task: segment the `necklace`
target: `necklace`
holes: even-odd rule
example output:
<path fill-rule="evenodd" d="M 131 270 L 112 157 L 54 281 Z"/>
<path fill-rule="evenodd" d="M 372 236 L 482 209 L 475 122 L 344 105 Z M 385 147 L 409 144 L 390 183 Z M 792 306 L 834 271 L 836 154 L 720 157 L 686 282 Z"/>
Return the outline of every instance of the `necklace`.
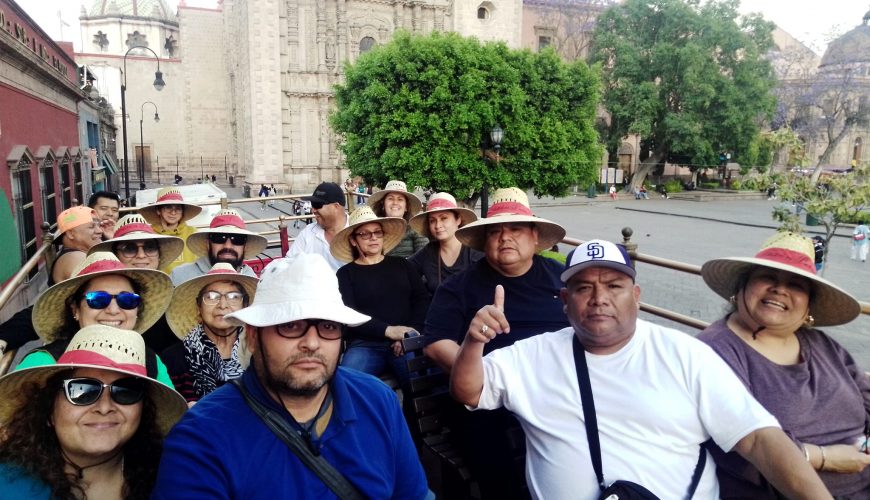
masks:
<path fill-rule="evenodd" d="M 70 465 L 75 469 L 78 479 L 83 479 L 83 474 L 86 469 L 88 469 L 105 464 L 122 454 L 123 450 L 120 450 L 115 454 L 111 456 L 105 460 L 101 462 L 83 467 L 80 466 L 71 460 L 61 448 L 60 452 L 66 463 Z M 124 461 L 122 456 L 121 463 L 121 468 L 123 471 L 123 465 Z"/>

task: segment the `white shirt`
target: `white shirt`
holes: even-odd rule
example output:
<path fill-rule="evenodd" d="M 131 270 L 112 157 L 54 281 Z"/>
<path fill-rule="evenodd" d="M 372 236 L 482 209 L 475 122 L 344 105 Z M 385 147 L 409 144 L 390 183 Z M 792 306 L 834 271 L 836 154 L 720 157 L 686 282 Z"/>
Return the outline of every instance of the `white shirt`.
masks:
<path fill-rule="evenodd" d="M 287 252 L 286 257 L 292 257 L 304 253 L 314 253 L 322 255 L 327 261 L 334 272 L 347 263 L 333 257 L 330 251 L 330 244 L 326 238 L 325 231 L 322 226 L 315 222 L 306 226 L 297 236 Z M 345 212 L 345 227 L 349 226 L 349 218 Z"/>

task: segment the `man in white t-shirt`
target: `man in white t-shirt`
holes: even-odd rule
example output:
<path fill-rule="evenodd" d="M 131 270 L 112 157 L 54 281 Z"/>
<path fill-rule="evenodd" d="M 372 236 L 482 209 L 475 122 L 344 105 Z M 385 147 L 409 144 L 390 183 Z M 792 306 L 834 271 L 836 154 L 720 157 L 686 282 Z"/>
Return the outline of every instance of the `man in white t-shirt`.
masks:
<path fill-rule="evenodd" d="M 503 313 L 505 307 L 502 288 L 496 286 L 494 304 L 482 307 L 471 322 L 452 370 L 451 394 L 470 408 L 489 409 L 504 407 L 517 415 L 526 433 L 527 454 L 526 475 L 533 497 L 549 499 L 596 499 L 600 491 L 590 456 L 573 353 L 575 336 L 585 354 L 596 412 L 605 484 L 624 479 L 642 485 L 661 498 L 685 498 L 704 442 L 711 438 L 724 450 L 735 450 L 761 470 L 765 477 L 789 498 L 832 498 L 794 443 L 782 432 L 775 418 L 754 400 L 730 369 L 711 349 L 685 334 L 638 319 L 640 288 L 634 283 L 635 271 L 624 248 L 607 241 L 593 240 L 577 248 L 569 257 L 561 296 L 571 327 L 529 338 L 482 356 L 484 345 L 498 334 L 509 334 L 510 327 Z M 702 474 L 694 498 L 719 498 L 714 463 L 709 459 Z"/>
<path fill-rule="evenodd" d="M 337 183 L 325 182 L 317 186 L 312 195 L 302 199 L 311 203 L 316 222 L 308 225 L 298 234 L 285 257 L 293 257 L 303 253 L 321 254 L 335 272 L 346 263 L 335 258 L 330 251 L 330 244 L 335 235 L 348 226 L 348 215 L 345 209 L 345 196 L 341 188 Z"/>

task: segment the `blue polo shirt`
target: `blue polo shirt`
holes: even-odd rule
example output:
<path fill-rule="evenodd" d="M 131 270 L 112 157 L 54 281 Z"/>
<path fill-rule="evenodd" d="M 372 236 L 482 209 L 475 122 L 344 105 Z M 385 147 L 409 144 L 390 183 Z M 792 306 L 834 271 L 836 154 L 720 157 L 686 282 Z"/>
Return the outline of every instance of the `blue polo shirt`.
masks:
<path fill-rule="evenodd" d="M 218 499 L 223 498 L 270 499 L 332 499 L 336 497 L 259 418 L 247 405 L 237 387 L 227 384 L 208 395 L 191 408 L 166 438 L 152 499 Z M 339 367 L 331 384 L 334 406 L 333 413 L 324 434 L 315 443 L 324 458 L 341 473 L 367 497 L 379 499 L 422 499 L 428 496 L 427 482 L 396 396 L 386 385 L 370 375 Z M 256 398 L 274 410 L 287 414 L 267 395 L 251 367 L 240 379 Z"/>

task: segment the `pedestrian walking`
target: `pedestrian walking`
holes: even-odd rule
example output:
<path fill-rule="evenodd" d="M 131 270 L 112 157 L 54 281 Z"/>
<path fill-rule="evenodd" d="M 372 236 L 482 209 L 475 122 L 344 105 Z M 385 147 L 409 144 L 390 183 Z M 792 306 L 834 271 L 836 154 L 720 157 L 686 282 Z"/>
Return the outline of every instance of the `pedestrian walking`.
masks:
<path fill-rule="evenodd" d="M 261 184 L 261 187 L 258 193 L 258 195 L 261 199 L 261 210 L 265 210 L 266 208 L 266 199 L 269 195 L 269 188 L 264 185 L 266 184 Z"/>
<path fill-rule="evenodd" d="M 612 200 L 616 200 L 617 198 L 616 189 L 615 185 L 611 185 L 609 189 L 609 193 L 610 197 Z"/>
<path fill-rule="evenodd" d="M 867 240 L 870 238 L 870 229 L 865 223 L 860 223 L 853 231 L 853 237 L 851 253 L 851 259 L 856 260 L 860 259 L 861 262 L 865 262 L 870 248 L 870 241 Z"/>

